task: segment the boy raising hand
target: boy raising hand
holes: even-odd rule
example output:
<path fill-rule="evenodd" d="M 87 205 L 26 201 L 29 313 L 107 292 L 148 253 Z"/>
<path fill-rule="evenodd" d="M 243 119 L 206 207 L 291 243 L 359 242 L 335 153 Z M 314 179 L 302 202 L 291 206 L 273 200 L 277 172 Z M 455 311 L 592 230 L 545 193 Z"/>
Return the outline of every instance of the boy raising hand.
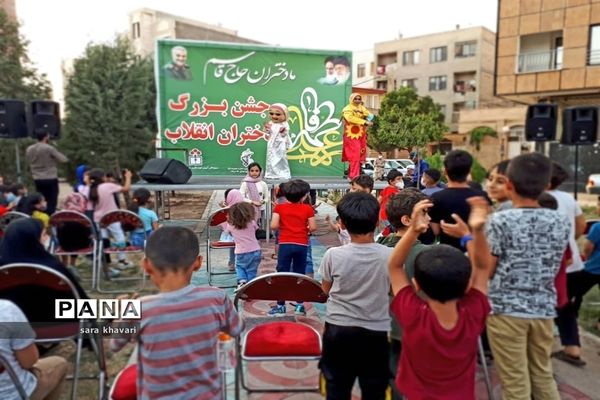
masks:
<path fill-rule="evenodd" d="M 455 399 L 475 399 L 475 370 L 478 338 L 485 326 L 486 317 L 491 310 L 486 296 L 489 276 L 487 257 L 488 247 L 484 232 L 489 206 L 485 198 L 476 197 L 467 199 L 471 209 L 469 223 L 473 238 L 466 243 L 473 266 L 473 273 L 469 260 L 459 250 L 447 245 L 432 246 L 419 254 L 415 259 L 414 288 L 410 285 L 404 269 L 404 263 L 416 238 L 427 229 L 430 218 L 427 212 L 432 205 L 431 200 L 423 200 L 415 205 L 411 218 L 411 225 L 396 246 L 389 260 L 389 274 L 393 292 L 395 296 L 391 306 L 392 313 L 396 316 L 404 332 L 403 345 L 396 383 L 400 391 L 411 400 L 436 398 Z M 419 297 L 417 291 L 424 295 Z"/>

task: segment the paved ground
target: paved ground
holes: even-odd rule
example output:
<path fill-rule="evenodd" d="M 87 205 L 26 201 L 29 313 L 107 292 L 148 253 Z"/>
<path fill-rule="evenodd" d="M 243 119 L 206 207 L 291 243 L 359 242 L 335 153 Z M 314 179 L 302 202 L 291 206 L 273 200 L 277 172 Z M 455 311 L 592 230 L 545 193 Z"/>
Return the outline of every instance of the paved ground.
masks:
<path fill-rule="evenodd" d="M 597 337 L 583 333 L 583 355 L 588 364 L 585 368 L 577 368 L 563 362 L 554 360 L 553 364 L 562 399 L 600 399 L 600 341 Z M 247 373 L 251 382 L 269 385 L 282 384 L 289 386 L 300 383 L 317 383 L 318 371 L 315 363 L 301 362 L 295 364 L 276 362 L 274 363 L 258 363 L 250 367 Z M 335 216 L 334 208 L 324 203 L 319 208 L 317 218 L 319 229 L 311 240 L 314 262 L 316 271 L 327 247 L 338 245 L 337 236 L 327 231 L 324 216 L 328 214 Z M 305 322 L 321 330 L 324 313 L 324 306 L 307 306 L 307 317 L 298 317 L 299 321 Z M 273 252 L 273 243 L 262 243 L 263 259 L 258 273 L 274 272 L 276 261 L 270 257 Z M 257 399 L 318 399 L 322 397 L 317 394 L 291 394 L 253 394 L 248 398 Z M 245 305 L 244 310 L 250 317 L 263 316 L 272 304 L 268 302 L 256 302 Z M 219 250 L 212 253 L 211 264 L 222 272 L 226 272 L 227 250 Z M 477 399 L 488 399 L 482 371 L 480 367 L 477 377 Z M 501 387 L 498 377 L 492 365 L 491 370 L 494 399 L 501 399 Z M 215 204 L 223 195 L 221 191 L 215 191 L 209 203 L 203 219 L 219 207 Z M 194 275 L 193 282 L 200 285 L 207 284 L 206 268 Z M 216 277 L 216 282 L 220 284 L 232 285 L 236 282 L 233 274 Z M 228 398 L 233 398 L 233 377 L 229 376 Z M 359 390 L 356 389 L 354 399 L 360 399 Z M 290 319 L 294 319 L 289 306 Z M 201 236 L 205 241 L 206 235 L 204 231 Z M 227 289 L 232 294 L 234 289 Z M 203 227 L 202 221 L 198 226 Z"/>

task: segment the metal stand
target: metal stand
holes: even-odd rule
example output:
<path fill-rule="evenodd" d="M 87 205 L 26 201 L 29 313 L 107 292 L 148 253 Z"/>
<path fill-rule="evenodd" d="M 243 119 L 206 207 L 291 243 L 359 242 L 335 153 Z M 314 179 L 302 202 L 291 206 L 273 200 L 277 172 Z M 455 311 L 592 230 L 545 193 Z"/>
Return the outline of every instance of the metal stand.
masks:
<path fill-rule="evenodd" d="M 21 165 L 20 162 L 20 155 L 19 140 L 15 138 L 15 147 L 16 165 L 17 183 L 22 183 Z"/>
<path fill-rule="evenodd" d="M 573 192 L 574 190 L 574 197 L 576 201 L 578 198 L 578 171 L 579 151 L 579 145 L 575 143 L 575 156 L 574 161 L 575 165 L 574 172 L 574 187 Z"/>

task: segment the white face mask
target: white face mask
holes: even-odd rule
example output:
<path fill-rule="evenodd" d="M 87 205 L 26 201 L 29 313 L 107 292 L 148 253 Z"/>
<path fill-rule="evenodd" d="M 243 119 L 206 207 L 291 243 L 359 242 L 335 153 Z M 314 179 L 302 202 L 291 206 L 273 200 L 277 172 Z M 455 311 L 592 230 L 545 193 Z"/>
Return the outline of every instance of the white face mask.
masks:
<path fill-rule="evenodd" d="M 396 182 L 395 185 L 396 188 L 402 190 L 400 189 L 404 189 L 404 182 L 402 181 L 398 181 L 400 182 Z"/>

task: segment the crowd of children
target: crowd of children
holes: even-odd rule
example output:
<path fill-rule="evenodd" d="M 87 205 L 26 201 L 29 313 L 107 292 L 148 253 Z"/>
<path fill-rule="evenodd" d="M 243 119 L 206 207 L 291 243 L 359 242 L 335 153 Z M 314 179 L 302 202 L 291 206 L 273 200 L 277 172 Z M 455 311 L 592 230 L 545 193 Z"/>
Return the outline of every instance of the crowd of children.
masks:
<path fill-rule="evenodd" d="M 432 168 L 423 173 L 420 187 L 404 187 L 402 174 L 393 170 L 387 176 L 389 185 L 376 199 L 371 178 L 363 174 L 351 180 L 351 191 L 338 202 L 335 224 L 328 215 L 325 219 L 340 238 L 341 245 L 327 249 L 318 270 L 324 292 L 328 293 L 320 365 L 328 399 L 350 399 L 356 379 L 364 399 L 384 399 L 390 385 L 396 398 L 419 399 L 474 399 L 478 343 L 486 331 L 505 399 L 560 399 L 551 364 L 554 319 L 557 315 L 564 351 L 556 356 L 577 365 L 579 340 L 574 320 L 583 295 L 600 280 L 600 225 L 594 225 L 588 234 L 583 253 L 587 260 L 576 264 L 572 241 L 581 231 L 581 210 L 561 211 L 571 200 L 555 188 L 565 179 L 560 167 L 541 154 L 525 154 L 491 168 L 485 193 L 470 186 L 468 180 L 473 161 L 469 153 L 459 150 L 448 153 L 443 161 L 447 187 L 440 186 L 441 172 Z M 138 238 L 148 235 L 143 266 L 161 293 L 142 298 L 144 311 L 138 336 L 138 398 L 167 397 L 209 399 L 219 396 L 221 382 L 214 357 L 218 331 L 238 336 L 243 326 L 227 295 L 219 289 L 194 287 L 190 284 L 192 273 L 201 267 L 198 238 L 184 227 L 156 227 L 156 216 L 145 207 L 150 197 L 147 191 L 134 192 L 134 209 L 145 221 Z M 233 260 L 239 287 L 256 277 L 262 256 L 257 234 L 269 196 L 261 179 L 262 167 L 251 163 L 241 188 L 226 192 L 227 221 L 222 228 L 235 244 Z M 282 183 L 270 220 L 270 227 L 278 236 L 277 271 L 306 274 L 310 251 L 310 233 L 316 230 L 315 210 L 308 200 L 311 188 L 307 182 L 297 179 Z M 123 186 L 104 182 L 102 173 L 90 170 L 88 195 L 97 222 L 101 211 L 116 209 L 113 194 L 129 189 L 130 173 Z M 287 313 L 286 303 L 278 301 L 267 314 L 278 317 Z M 422 240 L 431 230 L 440 242 L 432 245 Z M 305 304 L 297 303 L 293 312 L 305 316 Z M 113 339 L 114 351 L 126 344 L 124 339 Z M 110 232 L 118 240 L 121 235 L 115 227 Z M 11 348 L 16 354 L 27 342 Z"/>

